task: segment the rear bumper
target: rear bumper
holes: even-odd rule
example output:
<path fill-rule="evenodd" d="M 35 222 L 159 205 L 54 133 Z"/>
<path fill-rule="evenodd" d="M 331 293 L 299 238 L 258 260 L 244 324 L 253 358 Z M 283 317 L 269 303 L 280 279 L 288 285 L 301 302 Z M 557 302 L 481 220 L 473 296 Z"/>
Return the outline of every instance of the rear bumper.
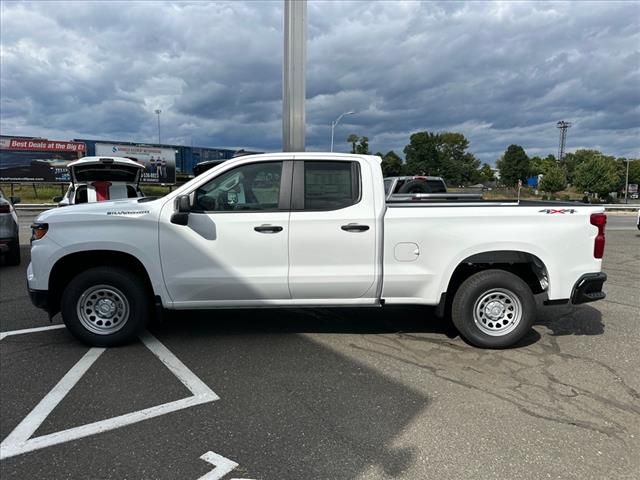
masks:
<path fill-rule="evenodd" d="M 607 280 L 607 275 L 602 272 L 583 274 L 573 287 L 571 298 L 571 302 L 574 304 L 580 304 L 600 300 L 605 298 L 606 294 L 602 291 L 604 282 Z"/>
<path fill-rule="evenodd" d="M 18 243 L 16 236 L 12 236 L 14 237 L 6 238 L 0 238 L 0 253 L 4 253 L 8 252 L 11 248 L 13 246 Z"/>

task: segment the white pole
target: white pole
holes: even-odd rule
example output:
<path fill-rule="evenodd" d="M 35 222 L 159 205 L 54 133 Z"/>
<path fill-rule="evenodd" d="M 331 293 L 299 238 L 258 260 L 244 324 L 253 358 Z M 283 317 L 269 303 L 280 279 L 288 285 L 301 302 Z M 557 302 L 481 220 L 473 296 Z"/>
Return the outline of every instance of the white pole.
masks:
<path fill-rule="evenodd" d="M 333 152 L 334 144 L 334 135 L 335 121 L 333 121 L 331 125 L 331 141 L 330 152 Z"/>
<path fill-rule="evenodd" d="M 160 109 L 156 109 L 155 112 L 157 114 L 158 132 L 158 144 L 162 143 L 161 142 L 160 125 L 160 117 L 161 111 Z"/>
<path fill-rule="evenodd" d="M 628 185 L 629 166 L 630 161 L 631 160 L 627 159 L 626 177 L 625 184 L 625 203 L 628 203 L 628 197 L 627 199 L 628 191 Z"/>
<path fill-rule="evenodd" d="M 283 77 L 283 151 L 305 151 L 305 95 L 306 91 L 305 78 L 306 46 L 306 27 L 307 5 L 306 0 L 284 0 L 284 54 Z"/>

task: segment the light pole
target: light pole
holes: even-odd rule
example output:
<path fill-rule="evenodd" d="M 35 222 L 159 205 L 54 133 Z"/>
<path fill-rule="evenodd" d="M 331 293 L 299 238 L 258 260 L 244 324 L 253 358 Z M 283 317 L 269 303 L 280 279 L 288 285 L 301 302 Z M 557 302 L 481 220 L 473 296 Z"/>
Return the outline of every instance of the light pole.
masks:
<path fill-rule="evenodd" d="M 629 167 L 630 161 L 639 161 L 635 159 L 625 159 L 627 164 L 626 169 L 625 188 L 625 203 L 628 203 L 628 192 L 629 182 L 628 178 L 629 176 Z"/>
<path fill-rule="evenodd" d="M 336 119 L 331 123 L 331 146 L 330 151 L 333 152 L 334 142 L 334 130 L 340 121 L 344 116 L 349 115 L 355 114 L 355 112 L 353 111 L 349 111 L 343 113 Z"/>
<path fill-rule="evenodd" d="M 161 111 L 160 109 L 156 109 L 155 112 L 157 115 L 158 134 L 158 144 L 162 143 L 161 142 L 160 125 L 160 117 Z"/>

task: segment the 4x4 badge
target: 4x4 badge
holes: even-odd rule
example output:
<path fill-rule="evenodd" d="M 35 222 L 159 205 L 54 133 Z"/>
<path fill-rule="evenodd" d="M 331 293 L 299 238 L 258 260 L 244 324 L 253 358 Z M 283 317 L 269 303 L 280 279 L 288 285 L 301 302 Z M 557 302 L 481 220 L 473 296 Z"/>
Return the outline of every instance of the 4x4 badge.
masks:
<path fill-rule="evenodd" d="M 565 214 L 567 213 L 572 214 L 577 212 L 577 210 L 573 209 L 543 209 L 539 211 L 539 213 L 554 214 Z"/>

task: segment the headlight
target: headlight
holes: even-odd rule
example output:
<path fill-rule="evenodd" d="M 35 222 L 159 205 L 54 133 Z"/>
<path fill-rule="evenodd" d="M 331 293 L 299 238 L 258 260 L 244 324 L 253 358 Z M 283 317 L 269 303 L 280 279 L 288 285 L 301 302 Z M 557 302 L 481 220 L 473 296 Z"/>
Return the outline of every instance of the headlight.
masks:
<path fill-rule="evenodd" d="M 38 240 L 42 238 L 46 235 L 47 232 L 49 227 L 47 223 L 42 223 L 36 222 L 38 223 L 33 223 L 31 226 L 32 234 L 31 238 L 31 242 Z"/>

